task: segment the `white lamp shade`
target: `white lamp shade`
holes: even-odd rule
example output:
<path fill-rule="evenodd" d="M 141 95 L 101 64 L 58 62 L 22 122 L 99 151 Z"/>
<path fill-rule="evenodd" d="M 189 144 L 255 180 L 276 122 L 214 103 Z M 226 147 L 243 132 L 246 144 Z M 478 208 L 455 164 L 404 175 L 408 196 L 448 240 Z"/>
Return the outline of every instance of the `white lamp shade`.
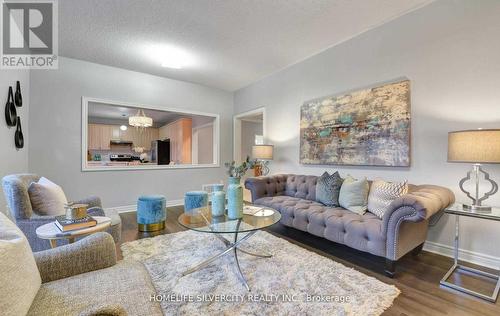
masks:
<path fill-rule="evenodd" d="M 479 129 L 477 130 L 467 130 L 451 132 L 448 135 L 448 162 L 454 162 L 481 163 L 500 163 L 500 129 Z"/>
<path fill-rule="evenodd" d="M 252 155 L 254 159 L 269 160 L 273 160 L 273 145 L 254 145 L 252 148 Z"/>

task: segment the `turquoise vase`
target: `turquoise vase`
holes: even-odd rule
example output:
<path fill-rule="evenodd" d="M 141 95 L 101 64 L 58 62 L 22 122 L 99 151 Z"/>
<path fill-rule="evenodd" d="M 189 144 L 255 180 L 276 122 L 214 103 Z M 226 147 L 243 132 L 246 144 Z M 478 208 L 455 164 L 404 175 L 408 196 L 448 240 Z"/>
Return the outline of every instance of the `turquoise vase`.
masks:
<path fill-rule="evenodd" d="M 215 217 L 223 216 L 225 213 L 225 193 L 222 191 L 214 191 L 216 192 L 212 192 L 211 201 L 212 199 L 211 211 L 212 209 L 212 216 Z"/>
<path fill-rule="evenodd" d="M 229 180 L 229 184 L 227 188 L 228 208 L 228 218 L 233 219 L 238 219 L 243 217 L 243 188 L 240 183 L 240 178 L 230 177 Z"/>

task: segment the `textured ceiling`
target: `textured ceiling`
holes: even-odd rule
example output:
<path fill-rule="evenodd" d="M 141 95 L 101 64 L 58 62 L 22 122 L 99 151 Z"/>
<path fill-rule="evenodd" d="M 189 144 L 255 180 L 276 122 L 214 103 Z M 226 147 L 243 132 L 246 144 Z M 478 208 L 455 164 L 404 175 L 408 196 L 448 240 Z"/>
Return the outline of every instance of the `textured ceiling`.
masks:
<path fill-rule="evenodd" d="M 64 0 L 59 2 L 59 54 L 64 56 L 196 83 L 231 91 L 238 89 L 345 40 L 431 2 L 433 0 L 175 0 Z M 194 62 L 191 66 L 181 69 L 171 69 L 160 67 L 161 61 L 154 58 L 153 47 L 168 45 L 182 49 L 192 55 Z"/>

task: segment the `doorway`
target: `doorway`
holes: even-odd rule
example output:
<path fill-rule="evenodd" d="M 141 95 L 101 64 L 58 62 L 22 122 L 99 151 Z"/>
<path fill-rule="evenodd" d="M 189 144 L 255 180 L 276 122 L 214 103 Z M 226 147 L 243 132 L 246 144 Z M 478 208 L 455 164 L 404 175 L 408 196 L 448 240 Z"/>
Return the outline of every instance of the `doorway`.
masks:
<path fill-rule="evenodd" d="M 233 158 L 236 163 L 240 163 L 244 161 L 248 155 L 252 160 L 252 146 L 258 144 L 264 144 L 266 135 L 265 128 L 265 108 L 264 107 L 242 113 L 234 116 L 233 154 Z M 249 190 L 244 189 L 244 201 L 251 201 L 251 195 Z M 246 178 L 254 176 L 253 171 L 248 171 L 242 181 L 243 184 Z"/>

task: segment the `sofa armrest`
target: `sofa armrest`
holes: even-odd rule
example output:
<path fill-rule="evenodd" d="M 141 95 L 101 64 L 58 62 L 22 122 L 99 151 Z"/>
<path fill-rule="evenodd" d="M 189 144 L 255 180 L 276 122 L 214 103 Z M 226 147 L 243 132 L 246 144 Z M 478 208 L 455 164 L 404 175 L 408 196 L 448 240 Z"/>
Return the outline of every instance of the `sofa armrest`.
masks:
<path fill-rule="evenodd" d="M 253 202 L 263 197 L 270 197 L 278 195 L 282 195 L 285 190 L 287 178 L 287 175 L 280 174 L 280 175 L 247 178 L 245 181 L 245 188 L 251 191 L 252 201 Z"/>
<path fill-rule="evenodd" d="M 75 203 L 80 204 L 87 204 L 89 209 L 90 208 L 97 207 L 102 208 L 102 205 L 101 200 L 99 197 L 95 196 L 93 196 L 77 201 L 75 201 Z"/>
<path fill-rule="evenodd" d="M 91 235 L 72 244 L 65 245 L 55 248 L 34 253 L 35 258 L 43 283 L 68 277 L 79 274 L 109 267 L 116 264 L 116 251 L 115 244 L 112 237 L 107 233 L 100 232 Z"/>
<path fill-rule="evenodd" d="M 386 241 L 386 258 L 392 260 L 396 260 L 400 258 L 405 254 L 424 242 L 426 238 L 428 225 L 426 221 L 435 214 L 441 211 L 454 202 L 454 194 L 448 189 L 443 187 L 428 185 L 421 185 L 409 193 L 397 199 L 391 203 L 388 210 L 384 215 L 382 219 L 383 223 L 382 229 L 387 238 Z"/>
<path fill-rule="evenodd" d="M 396 219 L 404 217 L 404 221 L 410 221 L 417 222 L 428 219 L 433 215 L 443 210 L 456 200 L 452 191 L 443 187 L 432 185 L 422 185 L 416 187 L 416 189 L 395 200 L 390 204 L 389 209 L 383 216 L 384 227 L 386 227 Z"/>
<path fill-rule="evenodd" d="M 104 210 L 100 207 L 92 207 L 87 209 L 87 214 L 91 216 L 106 216 Z"/>

